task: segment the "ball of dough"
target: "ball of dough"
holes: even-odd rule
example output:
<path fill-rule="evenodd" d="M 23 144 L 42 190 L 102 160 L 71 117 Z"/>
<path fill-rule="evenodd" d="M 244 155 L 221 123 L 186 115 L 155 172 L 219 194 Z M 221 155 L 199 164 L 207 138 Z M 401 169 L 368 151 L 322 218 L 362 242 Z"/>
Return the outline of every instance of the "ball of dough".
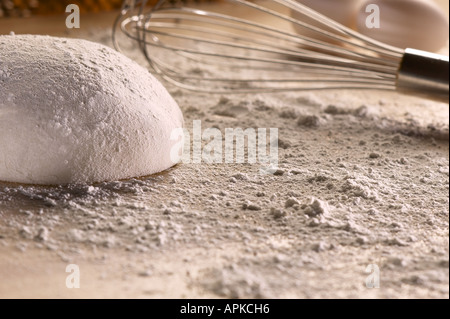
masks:
<path fill-rule="evenodd" d="M 162 85 L 145 69 L 121 54 L 105 46 L 84 40 L 25 35 L 0 36 L 0 181 L 36 184 L 92 183 L 138 177 L 160 172 L 174 165 L 170 155 L 171 149 L 178 141 L 171 140 L 171 131 L 183 127 L 183 116 L 177 104 Z"/>
<path fill-rule="evenodd" d="M 361 6 L 358 15 L 357 31 L 363 34 L 385 43 L 401 48 L 412 48 L 429 51 L 438 51 L 447 44 L 449 35 L 449 27 L 448 20 L 444 12 L 437 4 L 430 0 L 366 0 Z M 375 4 L 379 7 L 380 15 L 380 28 L 368 28 L 366 21 L 370 14 L 366 12 L 367 5 Z"/>

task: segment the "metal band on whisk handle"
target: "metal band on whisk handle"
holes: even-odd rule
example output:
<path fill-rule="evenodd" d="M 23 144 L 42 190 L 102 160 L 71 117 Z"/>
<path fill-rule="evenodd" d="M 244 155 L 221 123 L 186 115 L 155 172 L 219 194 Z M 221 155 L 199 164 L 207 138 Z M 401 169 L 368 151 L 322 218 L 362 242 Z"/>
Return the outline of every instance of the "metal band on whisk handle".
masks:
<path fill-rule="evenodd" d="M 402 60 L 398 74 L 397 89 L 399 92 L 413 95 L 417 95 L 433 99 L 444 102 L 449 102 L 449 58 L 444 56 L 423 51 L 412 49 L 406 49 L 404 56 Z"/>

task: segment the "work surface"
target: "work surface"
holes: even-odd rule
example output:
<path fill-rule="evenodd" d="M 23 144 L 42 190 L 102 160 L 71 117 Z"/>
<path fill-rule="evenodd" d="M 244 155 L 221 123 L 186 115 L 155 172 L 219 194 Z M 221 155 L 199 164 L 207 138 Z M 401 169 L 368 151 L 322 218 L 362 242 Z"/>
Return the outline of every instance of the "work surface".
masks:
<path fill-rule="evenodd" d="M 168 86 L 184 113 L 187 128 L 192 132 L 193 121 L 201 119 L 202 129 L 214 127 L 225 133 L 225 128 L 279 128 L 279 148 L 280 169 L 276 175 L 262 175 L 257 164 L 182 164 L 156 176 L 90 186 L 52 187 L 0 184 L 0 297 L 99 297 L 176 298 L 180 297 L 271 298 L 347 298 L 408 298 L 423 297 L 448 298 L 449 282 L 449 178 L 448 105 L 384 92 L 340 91 L 233 96 L 212 96 L 190 93 Z M 109 45 L 113 14 L 83 17 L 80 31 L 66 31 L 63 17 L 23 20 L 0 20 L 0 33 L 35 33 L 84 38 Z M 80 289 L 66 288 L 66 267 L 70 264 L 78 264 L 81 274 Z M 380 289 L 370 289 L 366 287 L 369 265 L 376 265 L 380 270 Z M 146 62 L 135 48 L 127 47 L 125 53 L 146 67 Z"/>

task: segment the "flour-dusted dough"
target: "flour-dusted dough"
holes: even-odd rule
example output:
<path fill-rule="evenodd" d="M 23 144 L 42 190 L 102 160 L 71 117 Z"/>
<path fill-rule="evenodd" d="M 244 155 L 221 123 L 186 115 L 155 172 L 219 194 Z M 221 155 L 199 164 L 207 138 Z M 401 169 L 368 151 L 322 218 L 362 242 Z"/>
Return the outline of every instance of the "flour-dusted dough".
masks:
<path fill-rule="evenodd" d="M 178 106 L 163 86 L 145 69 L 121 54 L 105 46 L 83 40 L 25 35 L 0 36 L 0 181 L 40 184 L 90 183 L 122 179 L 147 175 L 162 171 L 176 164 L 171 160 L 170 151 L 176 141 L 170 139 L 172 131 L 183 126 L 183 116 Z"/>

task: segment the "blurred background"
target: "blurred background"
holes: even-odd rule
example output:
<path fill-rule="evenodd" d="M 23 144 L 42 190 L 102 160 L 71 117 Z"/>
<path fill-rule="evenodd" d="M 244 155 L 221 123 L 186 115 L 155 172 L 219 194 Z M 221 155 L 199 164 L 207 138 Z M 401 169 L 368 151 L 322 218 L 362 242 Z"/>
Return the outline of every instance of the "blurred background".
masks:
<path fill-rule="evenodd" d="M 75 38 L 81 38 L 105 44 L 111 46 L 112 42 L 110 41 L 113 24 L 125 2 L 129 4 L 137 3 L 138 8 L 144 0 L 18 0 L 0 0 L 0 34 L 8 34 L 12 32 L 16 34 L 35 34 Z M 233 5 L 227 9 L 227 2 L 219 0 L 166 0 L 171 3 L 183 3 L 190 2 L 201 3 L 206 7 L 212 6 L 231 11 L 236 15 L 244 17 L 248 13 L 244 7 L 237 13 Z M 66 7 L 70 4 L 75 4 L 79 6 L 80 12 L 80 29 L 74 28 L 70 29 L 66 27 L 66 18 L 71 13 L 66 13 Z M 405 21 L 404 16 L 400 23 L 403 29 L 411 34 L 411 30 L 422 30 L 422 26 L 415 16 L 411 21 L 411 26 L 403 25 Z M 426 2 L 436 2 L 441 8 L 443 13 L 448 17 L 449 13 L 449 0 L 419 0 Z M 448 44 L 438 50 L 433 50 L 410 45 L 412 47 L 448 55 Z M 131 46 L 132 42 L 122 34 L 118 35 L 120 43 Z M 156 4 L 159 0 L 147 0 L 147 5 L 150 7 Z M 349 2 L 346 0 L 335 0 L 342 1 L 343 5 Z M 297 0 L 306 4 L 310 1 L 302 0 Z M 439 29 L 433 36 L 438 37 Z M 331 0 L 323 0 L 323 3 L 327 3 Z M 398 37 L 395 39 L 404 39 L 404 37 Z M 404 15 L 409 16 L 407 11 Z M 421 35 L 426 37 L 427 33 Z M 395 43 L 388 43 L 395 46 Z"/>
<path fill-rule="evenodd" d="M 86 32 L 90 33 L 98 29 L 111 28 L 113 23 L 119 12 L 125 0 L 0 0 L 0 34 L 8 34 L 11 32 L 18 34 L 41 34 L 57 36 L 78 37 L 87 38 Z M 65 25 L 65 19 L 70 14 L 65 12 L 66 8 L 70 4 L 75 4 L 79 6 L 81 18 L 81 29 L 67 29 Z M 197 2 L 220 2 L 220 0 L 191 0 Z M 148 0 L 146 5 L 151 6 L 156 4 L 158 0 Z M 170 2 L 185 2 L 182 0 L 170 0 Z M 137 0 L 136 3 L 141 4 L 142 0 Z M 135 0 L 129 0 L 132 4 Z"/>
<path fill-rule="evenodd" d="M 82 13 L 106 11 L 117 9 L 121 7 L 122 0 L 84 0 L 80 1 L 68 0 L 0 0 L 0 17 L 29 17 L 33 15 L 47 15 L 64 13 L 67 5 L 72 4 L 78 4 Z"/>
<path fill-rule="evenodd" d="M 0 18 L 5 17 L 29 17 L 33 15 L 42 15 L 63 14 L 67 5 L 72 4 L 76 4 L 80 6 L 80 13 L 109 11 L 121 8 L 123 0 L 77 0 L 79 1 L 71 0 L 0 0 Z M 449 8 L 449 0 L 435 0 L 441 4 L 444 10 L 448 12 Z M 155 4 L 158 0 L 148 0 L 149 5 Z M 173 2 L 179 1 L 181 0 L 173 0 Z"/>
<path fill-rule="evenodd" d="M 15 33 L 50 34 L 58 35 L 65 25 L 56 25 L 61 19 L 67 15 L 65 11 L 66 6 L 70 4 L 77 4 L 87 23 L 85 27 L 95 26 L 95 21 L 98 17 L 100 25 L 104 18 L 102 14 L 107 17 L 113 17 L 112 12 L 117 13 L 125 0 L 0 0 L 0 35 L 14 31 Z M 448 17 L 449 5 L 449 0 L 433 0 L 441 6 Z M 216 3 L 221 0 L 189 0 L 197 2 L 211 2 Z M 159 0 L 147 0 L 148 5 L 153 5 Z M 183 2 L 183 0 L 169 0 L 169 2 Z M 134 0 L 128 0 L 130 4 Z M 97 18 L 91 18 L 93 14 Z M 143 2 L 139 0 L 135 2 Z M 29 20 L 22 20 L 26 18 Z"/>

